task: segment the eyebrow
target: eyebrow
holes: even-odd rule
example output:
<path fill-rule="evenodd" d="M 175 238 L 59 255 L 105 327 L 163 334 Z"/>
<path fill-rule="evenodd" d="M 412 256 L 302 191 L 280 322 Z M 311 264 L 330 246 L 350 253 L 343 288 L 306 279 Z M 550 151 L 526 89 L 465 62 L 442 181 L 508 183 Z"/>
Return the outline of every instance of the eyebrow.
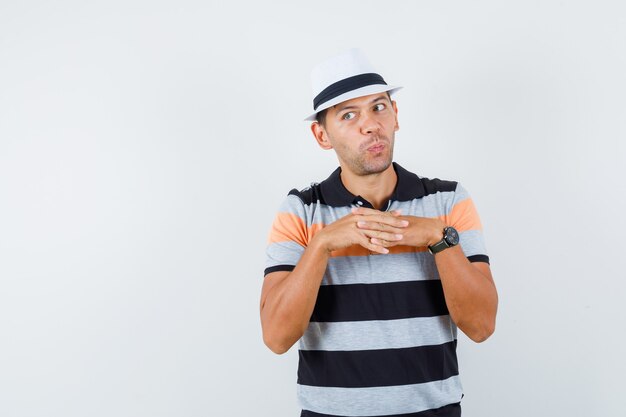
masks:
<path fill-rule="evenodd" d="M 381 94 L 381 95 L 371 100 L 368 104 L 369 105 L 373 104 L 379 101 L 388 99 L 388 96 L 385 94 Z M 350 106 L 345 106 L 341 107 L 338 109 L 336 109 L 336 113 L 339 113 L 344 111 L 358 108 L 357 106 L 349 105 Z"/>

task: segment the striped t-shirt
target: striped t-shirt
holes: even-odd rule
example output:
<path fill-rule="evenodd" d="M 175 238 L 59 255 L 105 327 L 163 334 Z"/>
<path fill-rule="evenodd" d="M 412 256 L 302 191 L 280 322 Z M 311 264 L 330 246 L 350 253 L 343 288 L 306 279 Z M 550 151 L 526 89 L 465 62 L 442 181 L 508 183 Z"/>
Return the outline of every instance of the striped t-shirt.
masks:
<path fill-rule="evenodd" d="M 298 393 L 303 416 L 409 416 L 413 417 L 438 416 L 459 416 L 462 391 L 456 355 L 457 329 L 449 315 L 434 258 L 425 247 L 396 246 L 391 248 L 389 254 L 373 255 L 359 244 L 331 253 L 309 325 L 299 342 Z M 341 183 L 339 167 L 327 180 L 300 191 L 292 190 L 280 207 L 270 232 L 265 273 L 293 270 L 309 242 L 318 230 L 350 213 L 353 206 L 372 207 L 363 197 L 352 195 Z M 420 177 L 393 163 L 399 180 L 385 210 L 400 209 L 403 215 L 438 218 L 459 231 L 461 248 L 470 261 L 489 262 L 484 243 L 480 221 L 474 205 L 467 192 L 456 182 Z"/>

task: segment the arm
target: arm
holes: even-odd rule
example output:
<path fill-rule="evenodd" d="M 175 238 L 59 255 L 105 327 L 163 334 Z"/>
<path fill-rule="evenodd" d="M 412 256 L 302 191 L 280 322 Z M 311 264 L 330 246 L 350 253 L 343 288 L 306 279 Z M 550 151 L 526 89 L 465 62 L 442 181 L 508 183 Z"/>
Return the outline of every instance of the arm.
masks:
<path fill-rule="evenodd" d="M 498 298 L 494 282 L 488 264 L 484 262 L 471 263 L 465 256 L 460 246 L 456 246 L 435 254 L 435 260 L 442 284 L 447 307 L 453 321 L 469 338 L 476 342 L 481 342 L 485 340 L 494 332 Z M 403 239 L 395 242 L 387 242 L 377 237 L 371 238 L 371 242 L 387 247 L 399 245 L 406 245 L 418 247 L 425 247 L 433 245 L 442 239 L 445 224 L 439 218 L 427 218 L 411 216 L 399 216 L 409 222 L 409 226 L 405 230 Z M 385 226 L 375 222 L 367 222 L 359 227 L 366 228 L 372 231 L 385 231 Z M 371 209 L 360 208 L 357 213 L 362 214 L 372 213 Z"/>
<path fill-rule="evenodd" d="M 264 342 L 274 353 L 283 354 L 304 334 L 315 306 L 319 289 L 332 251 L 358 244 L 371 251 L 383 254 L 388 253 L 387 249 L 370 241 L 370 237 L 376 234 L 388 241 L 396 241 L 402 237 L 397 233 L 408 225 L 408 221 L 391 216 L 379 214 L 374 219 L 386 225 L 387 232 L 375 232 L 359 229 L 356 224 L 366 217 L 353 214 L 349 215 L 323 228 L 312 238 L 294 269 L 290 272 L 282 271 L 269 273 L 265 278 L 262 290 L 260 311 Z"/>
<path fill-rule="evenodd" d="M 472 263 L 465 257 L 460 246 L 456 246 L 444 250 L 434 255 L 444 291 L 447 306 L 452 319 L 463 332 L 471 339 L 476 342 L 481 342 L 487 339 L 494 331 L 498 300 L 497 293 L 489 265 L 484 262 L 476 262 Z"/>
<path fill-rule="evenodd" d="M 329 256 L 314 238 L 293 271 L 289 272 L 285 271 L 273 272 L 267 275 L 264 280 L 261 297 L 261 320 L 264 342 L 272 351 L 278 354 L 285 353 L 301 336 L 304 332 L 314 308 L 319 288 Z"/>

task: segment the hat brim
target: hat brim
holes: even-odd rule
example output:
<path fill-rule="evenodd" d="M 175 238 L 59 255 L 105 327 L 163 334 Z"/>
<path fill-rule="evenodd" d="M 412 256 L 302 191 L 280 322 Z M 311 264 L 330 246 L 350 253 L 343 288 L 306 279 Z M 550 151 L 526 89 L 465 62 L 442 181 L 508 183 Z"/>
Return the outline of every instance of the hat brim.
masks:
<path fill-rule="evenodd" d="M 377 93 L 388 92 L 392 95 L 403 87 L 399 86 L 394 86 L 379 84 L 365 86 L 348 92 L 347 92 L 332 99 L 320 105 L 316 112 L 305 118 L 304 121 L 315 121 L 318 113 L 335 105 L 348 100 Z"/>

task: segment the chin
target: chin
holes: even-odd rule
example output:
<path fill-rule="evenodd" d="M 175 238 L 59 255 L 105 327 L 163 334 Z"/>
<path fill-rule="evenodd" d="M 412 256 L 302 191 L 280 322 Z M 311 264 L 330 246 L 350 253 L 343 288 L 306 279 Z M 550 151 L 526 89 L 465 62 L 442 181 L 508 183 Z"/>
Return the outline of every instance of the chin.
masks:
<path fill-rule="evenodd" d="M 390 158 L 388 161 L 381 161 L 380 163 L 372 164 L 368 164 L 361 167 L 361 171 L 364 175 L 381 173 L 388 169 L 391 165 L 392 162 Z"/>

